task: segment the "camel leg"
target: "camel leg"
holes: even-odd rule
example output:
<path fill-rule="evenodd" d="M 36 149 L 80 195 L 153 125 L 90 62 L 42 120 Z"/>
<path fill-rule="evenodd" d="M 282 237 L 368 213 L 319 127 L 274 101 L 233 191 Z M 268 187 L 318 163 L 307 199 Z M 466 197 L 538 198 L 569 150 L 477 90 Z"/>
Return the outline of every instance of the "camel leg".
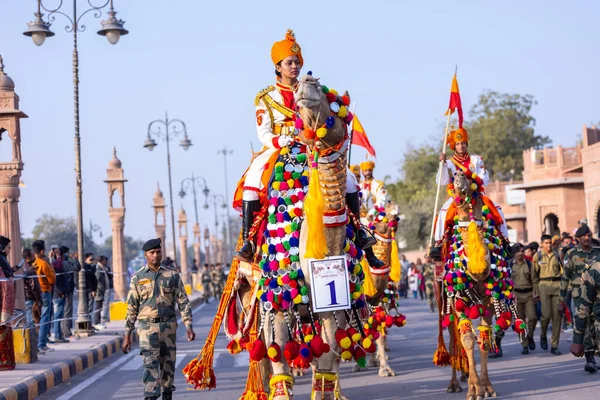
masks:
<path fill-rule="evenodd" d="M 273 373 L 268 386 L 273 400 L 293 400 L 292 388 L 294 379 L 291 374 L 290 369 L 283 355 L 280 362 L 271 362 L 271 366 Z M 265 344 L 268 348 L 272 342 L 276 342 L 283 350 L 286 341 L 288 337 L 288 333 L 283 314 L 279 312 L 275 314 L 273 322 L 274 328 L 273 332 L 271 321 L 268 313 L 264 323 L 264 328 Z"/>
<path fill-rule="evenodd" d="M 321 335 L 324 342 L 329 344 L 332 351 L 321 356 L 317 361 L 316 371 L 313 369 L 313 384 L 311 399 L 328 400 L 336 400 L 347 399 L 342 396 L 339 375 L 340 357 L 335 353 L 340 354 L 340 350 L 335 339 L 335 334 L 337 326 L 332 312 L 320 314 L 322 322 L 323 320 Z M 345 312 L 336 312 L 337 320 L 343 329 L 346 325 Z"/>
<path fill-rule="evenodd" d="M 452 369 L 452 377 L 448 387 L 447 390 L 448 393 L 462 392 L 462 387 L 461 387 L 457 378 L 457 370 L 453 368 Z"/>
<path fill-rule="evenodd" d="M 480 356 L 481 370 L 480 381 L 481 385 L 485 391 L 484 395 L 487 399 L 487 397 L 496 397 L 497 394 L 493 388 L 488 374 L 488 357 L 490 349 L 489 343 L 484 343 L 484 345 L 480 347 Z M 491 327 L 492 325 L 492 317 L 482 318 L 482 326 L 490 327 L 489 335 L 493 334 L 492 333 Z M 491 311 L 488 315 L 493 315 Z"/>
<path fill-rule="evenodd" d="M 461 326 L 459 324 L 459 328 L 461 337 L 461 342 L 468 358 L 469 367 L 468 390 L 466 398 L 468 400 L 483 400 L 485 392 L 481 386 L 479 377 L 476 370 L 476 365 L 474 353 L 477 341 L 470 321 Z"/>
<path fill-rule="evenodd" d="M 386 351 L 386 335 L 381 335 L 377 340 L 377 353 L 379 361 L 379 376 L 384 377 L 388 377 L 396 375 L 395 371 L 390 367 L 388 363 L 388 359 Z"/>

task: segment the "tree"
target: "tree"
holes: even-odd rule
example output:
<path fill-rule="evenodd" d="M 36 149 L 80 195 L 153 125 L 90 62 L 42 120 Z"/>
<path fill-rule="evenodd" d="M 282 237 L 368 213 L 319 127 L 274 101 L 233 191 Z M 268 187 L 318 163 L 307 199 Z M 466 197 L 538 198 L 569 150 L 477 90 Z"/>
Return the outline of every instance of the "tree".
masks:
<path fill-rule="evenodd" d="M 493 91 L 486 91 L 479 96 L 478 101 L 471 109 L 469 113 L 469 120 L 465 124 L 469 137 L 469 152 L 482 156 L 492 180 L 522 179 L 523 163 L 523 151 L 532 147 L 539 148 L 552 142 L 548 137 L 534 134 L 535 119 L 530 113 L 533 106 L 537 103 L 532 95 L 524 95 L 500 93 Z"/>
<path fill-rule="evenodd" d="M 38 218 L 32 232 L 33 240 L 41 239 L 45 241 L 47 246 L 51 246 L 55 245 L 68 247 L 71 251 L 76 252 L 78 248 L 77 241 L 77 225 L 74 217 L 60 217 L 49 214 L 44 214 Z M 96 245 L 88 234 L 84 233 L 85 252 L 97 253 L 97 249 Z"/>

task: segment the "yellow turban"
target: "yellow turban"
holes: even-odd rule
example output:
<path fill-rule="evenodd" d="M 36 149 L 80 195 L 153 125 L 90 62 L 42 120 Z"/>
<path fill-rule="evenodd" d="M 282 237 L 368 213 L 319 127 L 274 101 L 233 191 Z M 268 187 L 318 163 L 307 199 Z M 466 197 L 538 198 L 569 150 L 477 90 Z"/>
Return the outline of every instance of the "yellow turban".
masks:
<path fill-rule="evenodd" d="M 468 135 L 467 131 L 463 128 L 462 127 L 458 129 L 451 131 L 448 135 L 448 143 L 449 147 L 453 150 L 455 150 L 455 145 L 460 142 L 464 142 L 468 143 L 469 138 Z"/>
<path fill-rule="evenodd" d="M 286 38 L 284 40 L 280 41 L 274 43 L 271 52 L 272 62 L 276 65 L 287 57 L 295 55 L 298 57 L 301 67 L 303 64 L 303 60 L 300 46 L 296 41 L 293 31 L 289 29 L 286 34 Z"/>
<path fill-rule="evenodd" d="M 362 171 L 369 170 L 373 170 L 375 166 L 375 163 L 372 161 L 368 160 L 361 163 L 360 164 L 360 168 Z"/>
<path fill-rule="evenodd" d="M 355 174 L 360 174 L 360 166 L 358 165 L 352 165 L 351 167 L 350 165 L 350 170 Z"/>

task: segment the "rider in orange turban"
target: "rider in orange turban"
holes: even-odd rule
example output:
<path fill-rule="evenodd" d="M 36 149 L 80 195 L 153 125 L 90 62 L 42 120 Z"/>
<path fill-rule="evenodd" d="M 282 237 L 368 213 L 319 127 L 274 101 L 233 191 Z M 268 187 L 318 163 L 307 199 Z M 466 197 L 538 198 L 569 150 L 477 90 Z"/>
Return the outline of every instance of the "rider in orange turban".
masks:
<path fill-rule="evenodd" d="M 448 143 L 449 147 L 453 150 L 455 150 L 456 143 L 465 142 L 463 143 L 468 143 L 469 139 L 468 133 L 465 129 L 461 127 L 461 128 L 451 131 L 448 135 Z"/>
<path fill-rule="evenodd" d="M 290 56 L 297 56 L 299 60 L 301 66 L 303 66 L 303 60 L 300 46 L 296 41 L 293 31 L 289 29 L 286 34 L 285 39 L 274 43 L 271 50 L 271 57 L 274 64 L 275 65 L 279 64 L 281 61 Z"/>

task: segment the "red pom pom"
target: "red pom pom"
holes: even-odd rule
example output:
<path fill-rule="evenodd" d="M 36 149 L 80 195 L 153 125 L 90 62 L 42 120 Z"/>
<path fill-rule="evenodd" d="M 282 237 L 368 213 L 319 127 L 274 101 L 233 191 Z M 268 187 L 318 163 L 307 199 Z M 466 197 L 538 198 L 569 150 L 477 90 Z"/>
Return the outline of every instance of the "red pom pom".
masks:
<path fill-rule="evenodd" d="M 336 95 L 330 92 L 326 94 L 327 101 L 330 103 L 336 101 Z"/>
<path fill-rule="evenodd" d="M 442 320 L 442 326 L 443 328 L 447 328 L 450 324 L 451 320 L 450 321 L 450 316 L 449 314 L 445 314 Z"/>
<path fill-rule="evenodd" d="M 244 337 L 240 338 L 239 343 L 241 347 L 249 351 L 250 349 L 249 350 L 250 337 L 248 336 L 242 336 Z"/>
<path fill-rule="evenodd" d="M 480 317 L 480 314 L 479 309 L 477 306 L 473 306 L 471 307 L 470 307 L 467 314 L 470 319 L 476 319 Z"/>
<path fill-rule="evenodd" d="M 344 349 L 351 347 L 352 343 L 351 339 L 348 336 L 347 332 L 344 330 L 340 328 L 338 328 L 335 334 L 336 341 L 339 346 Z"/>
<path fill-rule="evenodd" d="M 323 353 L 323 345 L 324 343 L 321 337 L 317 335 L 315 335 L 311 340 L 309 345 L 314 357 L 317 358 L 321 357 Z"/>
<path fill-rule="evenodd" d="M 290 364 L 298 357 L 300 348 L 299 344 L 293 341 L 288 341 L 284 347 L 284 356 L 289 365 Z"/>
<path fill-rule="evenodd" d="M 350 98 L 348 96 L 344 95 L 343 97 L 342 95 L 342 100 L 344 105 L 347 106 L 351 105 L 350 104 Z"/>
<path fill-rule="evenodd" d="M 323 345 L 323 354 L 326 354 L 330 352 L 331 350 L 331 348 L 329 344 L 324 342 Z"/>
<path fill-rule="evenodd" d="M 265 345 L 263 341 L 259 339 L 257 339 L 253 344 L 252 348 L 250 351 L 250 358 L 254 361 L 260 361 L 265 357 L 267 350 Z"/>
<path fill-rule="evenodd" d="M 303 133 L 305 138 L 309 140 L 311 140 L 315 138 L 316 136 L 315 130 L 314 132 L 313 130 L 306 128 L 308 129 L 304 129 Z"/>
<path fill-rule="evenodd" d="M 366 357 L 366 352 L 361 347 L 357 347 L 354 352 L 354 357 L 355 361 L 358 361 L 360 358 L 365 357 Z"/>
<path fill-rule="evenodd" d="M 461 299 L 458 299 L 455 303 L 455 307 L 457 312 L 464 312 L 464 311 L 466 308 L 467 307 L 465 302 Z"/>
<path fill-rule="evenodd" d="M 277 343 L 273 342 L 269 347 L 267 351 L 268 358 L 273 362 L 280 362 L 281 358 L 281 349 L 279 345 Z"/>
<path fill-rule="evenodd" d="M 398 326 L 396 327 L 401 327 L 405 325 L 406 321 L 406 317 L 404 315 L 400 314 L 394 318 L 394 325 Z"/>
<path fill-rule="evenodd" d="M 522 334 L 525 330 L 525 326 L 526 326 L 523 320 L 521 319 L 517 319 L 514 324 L 515 328 L 515 331 L 520 334 L 521 332 Z"/>
<path fill-rule="evenodd" d="M 394 319 L 391 315 L 387 315 L 385 319 L 385 324 L 387 328 L 390 328 L 394 323 Z"/>

